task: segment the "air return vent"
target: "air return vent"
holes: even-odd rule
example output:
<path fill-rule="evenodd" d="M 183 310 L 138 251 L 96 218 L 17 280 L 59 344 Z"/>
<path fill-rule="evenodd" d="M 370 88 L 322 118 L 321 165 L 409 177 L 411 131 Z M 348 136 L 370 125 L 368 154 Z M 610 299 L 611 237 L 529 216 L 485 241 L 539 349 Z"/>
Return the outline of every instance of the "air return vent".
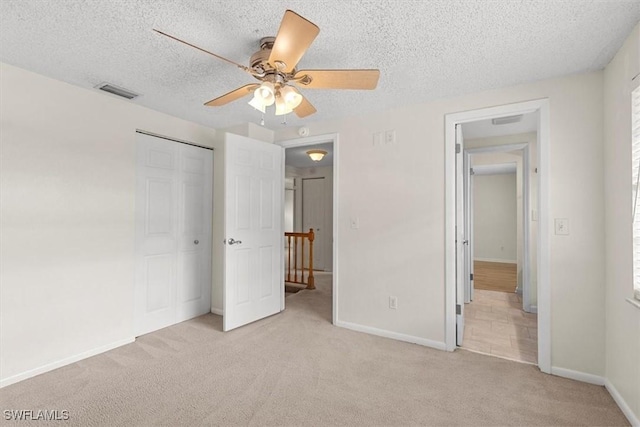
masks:
<path fill-rule="evenodd" d="M 135 98 L 140 95 L 112 84 L 107 83 L 103 83 L 95 87 L 98 89 L 130 100 Z"/>
<path fill-rule="evenodd" d="M 496 118 L 492 119 L 492 124 L 495 125 L 501 125 L 514 123 L 519 122 L 522 120 L 523 115 L 513 115 L 515 116 L 511 116 Z"/>

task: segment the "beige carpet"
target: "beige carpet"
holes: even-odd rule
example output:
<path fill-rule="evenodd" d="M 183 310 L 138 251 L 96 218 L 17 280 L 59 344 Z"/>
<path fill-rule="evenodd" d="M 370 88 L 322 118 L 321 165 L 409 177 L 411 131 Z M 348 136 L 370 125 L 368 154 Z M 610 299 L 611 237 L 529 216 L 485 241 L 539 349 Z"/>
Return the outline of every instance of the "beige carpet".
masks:
<path fill-rule="evenodd" d="M 228 333 L 221 333 L 221 317 L 208 315 L 141 337 L 134 343 L 0 390 L 0 409 L 69 410 L 70 420 L 50 423 L 57 426 L 182 425 L 368 425 L 626 425 L 626 420 L 604 388 L 542 374 L 533 366 L 463 351 L 448 353 L 346 330 L 331 325 L 330 274 L 318 274 L 317 290 L 300 292 L 287 298 L 286 312 Z M 48 424 L 43 422 L 19 422 L 19 426 Z M 0 425 L 8 424 L 0 410 Z"/>

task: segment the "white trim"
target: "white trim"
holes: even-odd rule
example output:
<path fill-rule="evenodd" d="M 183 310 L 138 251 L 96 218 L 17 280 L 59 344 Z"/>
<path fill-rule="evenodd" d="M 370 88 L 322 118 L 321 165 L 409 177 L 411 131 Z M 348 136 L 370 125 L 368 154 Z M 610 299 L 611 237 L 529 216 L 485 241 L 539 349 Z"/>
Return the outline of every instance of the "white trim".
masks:
<path fill-rule="evenodd" d="M 538 219 L 537 248 L 538 252 L 537 263 L 537 289 L 538 297 L 537 301 L 538 313 L 538 366 L 544 372 L 549 372 L 551 365 L 551 311 L 550 256 L 550 188 L 549 179 L 550 151 L 550 110 L 548 98 L 536 102 L 539 106 L 539 114 L 537 138 L 538 168 Z"/>
<path fill-rule="evenodd" d="M 447 351 L 454 351 L 456 348 L 456 312 L 455 308 L 456 304 L 456 253 L 455 237 L 456 221 L 456 142 L 456 127 L 457 121 L 453 120 L 450 115 L 446 115 L 445 118 L 445 342 Z"/>
<path fill-rule="evenodd" d="M 538 301 L 538 366 L 542 372 L 549 373 L 551 369 L 550 271 L 549 223 L 549 149 L 550 133 L 549 102 L 548 98 L 449 114 L 445 115 L 445 334 L 446 350 L 453 351 L 456 347 L 456 318 L 455 233 L 456 218 L 455 197 L 455 143 L 455 125 L 480 120 L 539 111 L 538 134 L 538 167 L 539 171 L 538 204 L 539 217 L 538 222 Z"/>
<path fill-rule="evenodd" d="M 517 260 L 498 259 L 496 258 L 482 258 L 474 257 L 474 261 L 488 262 L 505 263 L 513 264 L 517 264 Z"/>
<path fill-rule="evenodd" d="M 444 342 L 431 340 L 395 332 L 362 325 L 349 322 L 339 321 L 334 325 L 355 331 L 396 340 L 420 345 L 440 350 L 446 350 L 446 345 Z"/>
<path fill-rule="evenodd" d="M 626 301 L 637 308 L 640 308 L 640 301 L 634 298 L 626 298 Z"/>
<path fill-rule="evenodd" d="M 333 200 L 333 223 L 332 286 L 332 322 L 335 326 L 338 322 L 338 309 L 339 305 L 338 292 L 339 262 L 338 261 L 339 223 L 338 194 L 339 172 L 339 150 L 340 146 L 338 133 L 332 133 L 275 142 L 285 149 L 288 148 L 333 142 L 333 192 L 332 196 Z"/>
<path fill-rule="evenodd" d="M 605 379 L 604 377 L 582 372 L 553 366 L 551 369 L 551 374 L 561 377 L 579 381 L 587 383 L 601 386 L 605 386 Z"/>
<path fill-rule="evenodd" d="M 12 376 L 4 379 L 0 380 L 0 388 L 2 388 L 33 377 L 56 369 L 73 363 L 85 359 L 134 342 L 136 338 L 130 337 L 90 350 L 53 362 L 47 364 Z"/>
<path fill-rule="evenodd" d="M 517 173 L 517 162 L 508 162 L 510 163 L 492 164 L 471 166 L 474 176 L 492 175 L 515 174 Z"/>
<path fill-rule="evenodd" d="M 470 154 L 507 152 L 519 150 L 523 149 L 529 144 L 525 142 L 521 143 L 505 144 L 492 146 L 471 148 L 465 149 L 466 152 Z"/>
<path fill-rule="evenodd" d="M 631 408 L 609 379 L 605 379 L 604 385 L 631 425 L 636 427 L 640 427 L 640 419 L 638 415 L 634 414 Z"/>
<path fill-rule="evenodd" d="M 538 309 L 537 305 L 531 305 L 530 308 L 530 313 L 538 314 L 536 313 L 538 313 Z"/>
<path fill-rule="evenodd" d="M 214 314 L 222 316 L 224 315 L 224 313 L 223 309 L 217 308 L 211 308 L 211 313 Z"/>

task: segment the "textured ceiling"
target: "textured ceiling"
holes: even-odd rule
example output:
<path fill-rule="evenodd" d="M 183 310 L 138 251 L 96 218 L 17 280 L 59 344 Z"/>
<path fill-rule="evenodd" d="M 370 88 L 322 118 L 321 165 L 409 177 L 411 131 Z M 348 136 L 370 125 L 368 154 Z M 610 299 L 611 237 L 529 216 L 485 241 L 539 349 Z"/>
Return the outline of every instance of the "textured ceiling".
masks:
<path fill-rule="evenodd" d="M 0 61 L 87 88 L 106 81 L 142 94 L 135 103 L 212 127 L 221 128 L 245 122 L 260 122 L 260 114 L 241 100 L 223 107 L 204 107 L 203 103 L 253 80 L 233 66 L 152 32 L 152 28 L 160 29 L 238 62 L 247 63 L 261 37 L 275 35 L 285 10 L 291 9 L 320 26 L 320 34 L 301 61 L 299 68 L 380 68 L 381 76 L 378 89 L 373 91 L 304 90 L 319 112 L 302 120 L 292 115 L 287 116 L 288 125 L 295 126 L 314 121 L 351 116 L 366 112 L 573 73 L 603 69 L 640 18 L 640 1 L 537 0 L 395 1 L 312 1 L 127 0 L 0 0 Z M 281 126 L 281 119 L 268 111 L 265 124 L 274 130 Z"/>

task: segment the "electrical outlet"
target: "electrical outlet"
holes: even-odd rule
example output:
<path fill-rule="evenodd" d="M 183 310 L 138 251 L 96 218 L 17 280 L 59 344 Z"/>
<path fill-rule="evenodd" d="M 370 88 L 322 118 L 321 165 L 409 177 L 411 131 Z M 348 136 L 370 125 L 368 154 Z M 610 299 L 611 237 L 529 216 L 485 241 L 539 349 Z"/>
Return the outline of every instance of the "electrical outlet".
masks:
<path fill-rule="evenodd" d="M 389 299 L 389 308 L 392 309 L 397 309 L 398 307 L 398 301 L 397 297 L 393 296 L 390 296 Z"/>

